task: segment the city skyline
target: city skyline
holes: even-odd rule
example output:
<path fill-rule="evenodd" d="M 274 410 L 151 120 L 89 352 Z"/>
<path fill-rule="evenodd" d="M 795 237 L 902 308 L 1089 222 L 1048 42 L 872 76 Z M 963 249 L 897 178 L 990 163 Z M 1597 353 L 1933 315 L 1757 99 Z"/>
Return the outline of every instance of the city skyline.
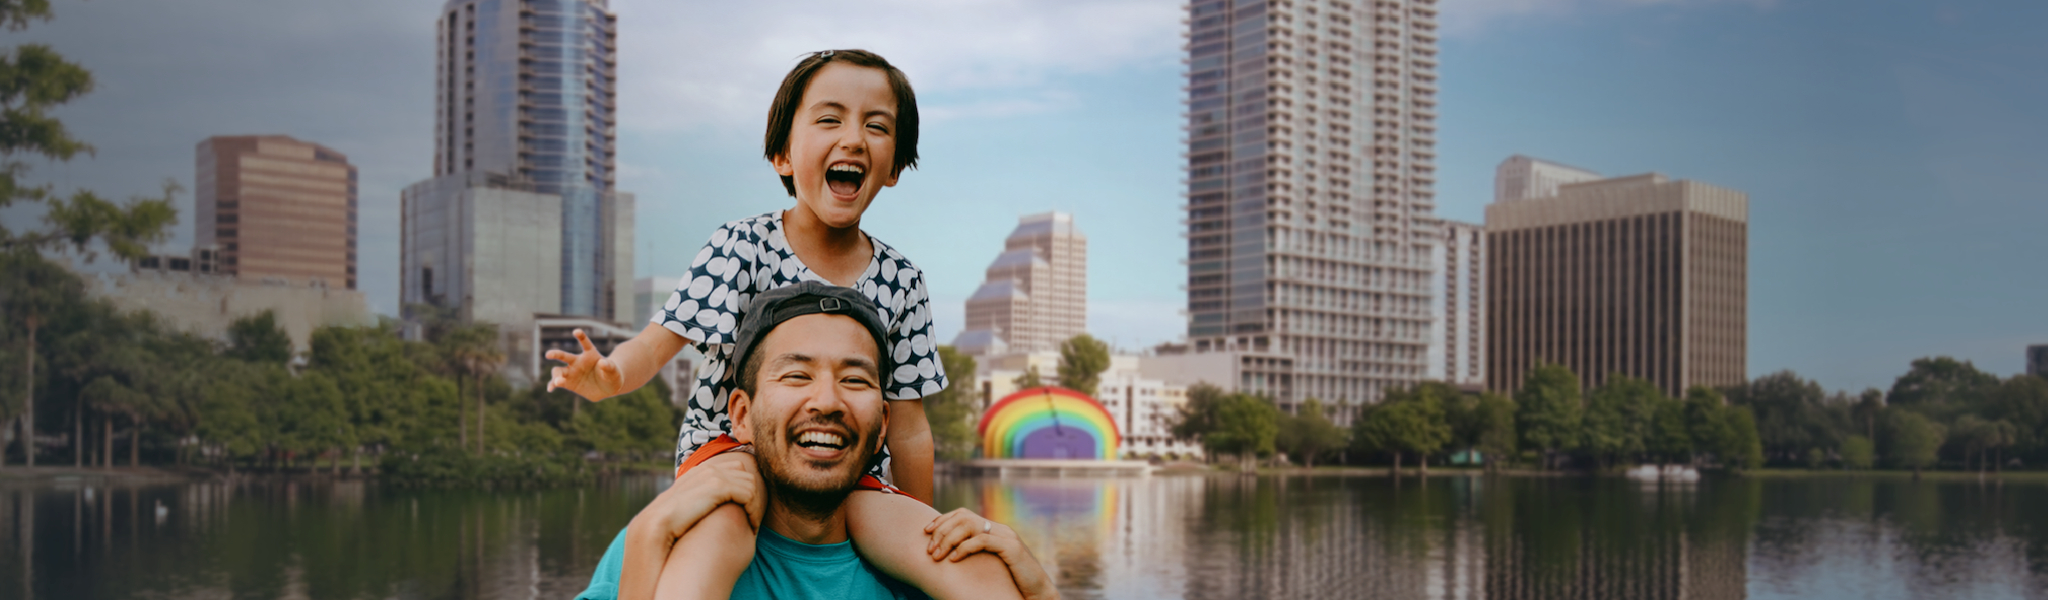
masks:
<path fill-rule="evenodd" d="M 2023 3 L 1905 4 L 1846 18 L 1812 4 L 1704 1 L 1644 3 L 1610 1 L 1475 3 L 1443 2 L 1437 215 L 1472 222 L 1492 195 L 1492 167 L 1513 153 L 1539 156 L 1605 173 L 1659 172 L 1741 188 L 1753 198 L 1749 374 L 1791 368 L 1832 388 L 1884 387 L 1912 357 L 1951 354 L 2002 375 L 2020 371 L 2022 348 L 2047 336 L 2027 319 L 2044 286 L 2026 279 L 2027 225 L 2048 219 L 2035 166 L 2048 159 L 2048 121 L 2024 108 L 2048 101 L 2031 32 L 2048 19 L 2044 8 Z M 879 200 L 868 227 L 930 272 L 942 340 L 952 338 L 987 257 L 947 250 L 1000 240 L 1017 214 L 1061 209 L 1097 226 L 1090 276 L 1091 331 L 1132 349 L 1179 335 L 1184 305 L 1180 210 L 1180 13 L 1177 1 L 918 9 L 848 21 L 720 5 L 688 11 L 650 3 L 613 2 L 620 19 L 619 187 L 640 192 L 636 277 L 672 271 L 660 258 L 688 256 L 716 223 L 788 205 L 758 154 L 759 121 L 775 81 L 802 50 L 866 45 L 907 69 L 931 118 L 922 166 Z M 378 312 L 395 313 L 398 188 L 430 174 L 433 82 L 431 7 L 406 2 L 328 7 L 59 1 L 55 21 L 20 33 L 23 41 L 46 41 L 99 76 L 98 90 L 58 112 L 99 154 L 67 164 L 38 164 L 28 179 L 120 197 L 150 191 L 167 176 L 186 186 L 178 234 L 161 253 L 192 245 L 190 148 L 211 135 L 280 134 L 319 141 L 349 155 L 363 175 L 361 286 Z M 954 25 L 919 41 L 903 41 L 937 23 Z"/>

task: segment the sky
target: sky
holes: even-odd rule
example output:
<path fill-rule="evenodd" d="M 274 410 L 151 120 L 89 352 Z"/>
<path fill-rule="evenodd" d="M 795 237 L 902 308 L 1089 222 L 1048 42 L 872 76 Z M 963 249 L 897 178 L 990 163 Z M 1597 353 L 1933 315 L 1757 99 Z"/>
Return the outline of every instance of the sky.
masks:
<path fill-rule="evenodd" d="M 2048 342 L 2042 261 L 2048 215 L 2048 45 L 2048 2 L 1920 0 L 1444 0 L 1441 21 L 1438 214 L 1480 223 L 1497 163 L 1520 153 L 1619 176 L 1654 171 L 1750 194 L 1749 371 L 1752 377 L 1789 368 L 1832 389 L 1886 388 L 1918 356 L 1953 355 L 2001 376 L 2019 372 L 2024 345 Z M 878 0 L 864 4 L 611 1 L 619 18 L 619 189 L 638 195 L 635 268 L 640 276 L 680 273 L 717 224 L 791 205 L 758 147 L 767 105 L 780 78 L 802 53 L 836 46 L 874 49 L 910 74 L 925 118 L 920 166 L 880 196 L 862 224 L 926 269 L 940 340 L 959 331 L 967 298 L 1021 214 L 1069 211 L 1089 238 L 1090 332 L 1136 351 L 1183 334 L 1181 0 Z M 210 135 L 286 134 L 339 149 L 360 169 L 360 286 L 377 312 L 396 313 L 400 189 L 431 174 L 434 20 L 439 1 L 54 0 L 56 20 L 4 35 L 4 44 L 44 42 L 95 72 L 96 91 L 55 113 L 97 151 L 68 163 L 38 163 L 28 179 L 117 197 L 154 192 L 166 178 L 191 188 L 195 145 Z M 179 253 L 194 241 L 188 216 L 162 249 Z M 10 226 L 33 225 L 36 215 L 18 208 L 0 213 Z"/>

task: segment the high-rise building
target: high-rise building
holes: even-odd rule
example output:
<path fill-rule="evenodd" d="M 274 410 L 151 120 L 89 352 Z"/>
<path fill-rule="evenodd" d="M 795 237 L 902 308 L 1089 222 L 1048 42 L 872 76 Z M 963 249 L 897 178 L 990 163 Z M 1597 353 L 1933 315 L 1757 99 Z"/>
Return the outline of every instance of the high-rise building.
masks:
<path fill-rule="evenodd" d="M 250 279 L 276 278 L 292 282 L 356 289 L 357 276 L 357 172 L 345 155 L 324 146 L 281 135 L 212 136 L 196 146 L 195 207 L 198 246 L 215 250 L 218 273 Z"/>
<path fill-rule="evenodd" d="M 449 0 L 437 20 L 434 178 L 407 188 L 407 214 L 446 210 L 471 188 L 489 188 L 557 197 L 556 238 L 548 249 L 560 256 L 547 263 L 555 272 L 547 277 L 557 298 L 549 312 L 618 321 L 625 319 L 631 290 L 630 253 L 631 198 L 614 190 L 616 19 L 603 0 Z M 409 252 L 405 261 L 404 303 L 431 302 L 428 288 L 455 289 L 462 283 L 419 280 L 423 272 L 453 273 L 453 265 L 427 265 Z M 526 265 L 529 285 L 542 281 L 529 272 L 541 265 Z"/>
<path fill-rule="evenodd" d="M 1485 228 L 1480 225 L 1447 220 L 1442 222 L 1444 236 L 1433 257 L 1436 268 L 1434 290 L 1437 306 L 1433 314 L 1436 324 L 1432 331 L 1429 378 L 1463 386 L 1479 386 L 1485 381 Z"/>
<path fill-rule="evenodd" d="M 1312 396 L 1347 407 L 1378 400 L 1386 390 L 1423 379 L 1430 328 L 1431 248 L 1434 240 L 1435 126 L 1437 114 L 1437 12 L 1435 0 L 1195 0 L 1189 4 L 1187 125 L 1188 351 L 1235 353 L 1240 381 L 1212 383 L 1269 397 L 1285 407 Z"/>
<path fill-rule="evenodd" d="M 437 15 L 434 177 L 409 186 L 403 193 L 402 303 L 452 306 L 464 319 L 497 322 L 506 336 L 508 356 L 520 356 L 540 346 L 532 327 L 536 315 L 635 323 L 632 271 L 633 196 L 615 190 L 615 124 L 616 20 L 604 0 L 448 0 Z"/>
<path fill-rule="evenodd" d="M 966 327 L 954 342 L 965 353 L 984 356 L 1053 351 L 1065 340 L 1086 332 L 1086 237 L 1075 227 L 1070 213 L 1049 212 L 1024 216 L 1005 241 L 1005 250 L 987 267 L 985 281 L 966 302 Z"/>
<path fill-rule="evenodd" d="M 1487 385 L 1495 391 L 1512 392 L 1538 361 L 1564 365 L 1577 375 L 1584 389 L 1598 386 L 1615 374 L 1646 379 L 1674 397 L 1694 385 L 1723 386 L 1746 382 L 1746 341 L 1747 194 L 1695 181 L 1672 181 L 1655 173 L 1561 185 L 1556 196 L 1495 203 L 1487 207 Z"/>
<path fill-rule="evenodd" d="M 1501 163 L 1496 168 L 1495 193 L 1495 202 L 1512 202 L 1521 200 L 1556 196 L 1560 185 L 1601 179 L 1600 175 L 1592 171 L 1541 159 L 1515 154 Z"/>
<path fill-rule="evenodd" d="M 2041 345 L 2031 345 L 2027 347 L 2026 358 L 2027 356 L 2025 373 L 2048 380 L 2048 344 Z"/>

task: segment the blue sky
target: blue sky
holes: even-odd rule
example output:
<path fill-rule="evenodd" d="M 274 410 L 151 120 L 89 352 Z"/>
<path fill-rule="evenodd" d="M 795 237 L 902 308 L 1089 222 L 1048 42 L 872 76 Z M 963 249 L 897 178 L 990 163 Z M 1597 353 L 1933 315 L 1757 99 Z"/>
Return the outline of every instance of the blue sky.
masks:
<path fill-rule="evenodd" d="M 2048 342 L 2041 260 L 2048 205 L 2048 47 L 2048 4 L 2034 2 L 1663 0 L 1447 0 L 1443 5 L 1438 212 L 1454 220 L 1481 221 L 1495 164 L 1513 153 L 1530 154 L 1618 176 L 1651 171 L 1743 190 L 1751 195 L 1750 375 L 1790 368 L 1831 388 L 1887 387 L 1915 356 L 1953 354 L 2003 376 L 2018 371 L 2023 345 Z M 1069 210 L 1090 238 L 1091 330 L 1132 349 L 1181 334 L 1180 13 L 1178 0 L 888 0 L 856 6 L 614 0 L 621 31 L 621 188 L 639 194 L 638 269 L 644 275 L 678 272 L 717 223 L 789 205 L 758 149 L 763 115 L 775 83 L 802 51 L 863 46 L 887 55 L 911 74 L 927 117 L 921 167 L 882 195 L 866 222 L 869 232 L 902 249 L 928 271 L 942 340 L 958 331 L 962 305 L 1019 214 Z M 99 89 L 59 113 L 100 151 L 91 159 L 38 167 L 32 178 L 117 195 L 150 191 L 167 176 L 190 186 L 194 145 L 209 135 L 284 132 L 347 152 L 362 172 L 362 287 L 378 311 L 396 310 L 397 191 L 431 169 L 432 19 L 439 2 L 253 3 L 232 1 L 56 0 L 57 20 L 7 38 L 48 42 L 97 73 Z M 167 248 L 190 245 L 189 221 Z M 34 219 L 18 210 L 4 213 L 10 224 Z"/>

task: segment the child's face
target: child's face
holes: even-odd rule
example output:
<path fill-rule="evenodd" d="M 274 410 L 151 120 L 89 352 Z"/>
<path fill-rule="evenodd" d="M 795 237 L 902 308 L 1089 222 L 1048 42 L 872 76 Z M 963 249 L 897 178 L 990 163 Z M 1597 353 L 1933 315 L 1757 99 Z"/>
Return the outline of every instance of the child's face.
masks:
<path fill-rule="evenodd" d="M 772 162 L 778 174 L 792 177 L 800 206 L 808 209 L 827 225 L 836 228 L 854 227 L 879 190 L 897 184 L 894 168 L 897 101 L 882 70 L 833 62 L 820 69 L 808 84 L 794 115 L 788 149 Z"/>

